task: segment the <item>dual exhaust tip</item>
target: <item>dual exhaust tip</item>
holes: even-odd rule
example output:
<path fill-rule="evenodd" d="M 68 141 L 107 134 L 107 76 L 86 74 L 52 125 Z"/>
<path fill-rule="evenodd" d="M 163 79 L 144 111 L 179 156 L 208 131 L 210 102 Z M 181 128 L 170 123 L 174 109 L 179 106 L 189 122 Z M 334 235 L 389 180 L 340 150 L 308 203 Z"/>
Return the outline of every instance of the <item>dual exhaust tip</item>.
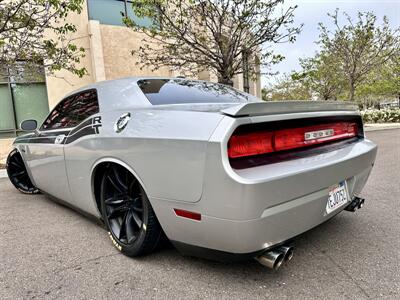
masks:
<path fill-rule="evenodd" d="M 271 269 L 275 270 L 279 269 L 284 262 L 290 261 L 293 258 L 294 248 L 295 247 L 283 245 L 272 249 L 265 252 L 261 255 L 255 258 L 259 263 Z M 364 205 L 365 199 L 359 197 L 355 197 L 349 204 L 345 209 L 345 210 L 349 211 L 354 212 L 358 209 L 361 209 Z"/>
<path fill-rule="evenodd" d="M 290 246 L 280 246 L 278 247 L 273 249 L 265 252 L 261 255 L 255 258 L 259 263 L 271 269 L 275 270 L 279 269 L 284 262 L 286 262 L 290 261 L 293 257 L 294 251 L 294 247 Z"/>
<path fill-rule="evenodd" d="M 364 205 L 365 199 L 359 197 L 355 197 L 345 209 L 347 211 L 355 212 L 357 209 L 361 209 Z"/>

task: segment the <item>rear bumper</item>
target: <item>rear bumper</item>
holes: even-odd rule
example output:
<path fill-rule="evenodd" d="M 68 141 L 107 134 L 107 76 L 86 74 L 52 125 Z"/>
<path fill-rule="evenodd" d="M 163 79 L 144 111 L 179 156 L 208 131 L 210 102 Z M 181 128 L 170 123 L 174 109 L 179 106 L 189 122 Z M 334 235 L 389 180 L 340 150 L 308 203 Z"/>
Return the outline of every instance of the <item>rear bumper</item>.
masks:
<path fill-rule="evenodd" d="M 189 203 L 151 199 L 162 226 L 167 235 L 172 241 L 233 254 L 241 255 L 256 253 L 292 238 L 326 221 L 344 209 L 344 205 L 328 215 L 325 211 L 329 187 L 346 179 L 350 199 L 360 193 L 368 178 L 375 159 L 377 148 L 373 143 L 367 140 L 362 140 L 338 150 L 313 157 L 237 171 L 228 168 L 226 164 L 221 165 L 212 158 L 208 161 L 206 170 L 213 170 L 206 175 L 202 198 L 198 203 Z M 202 213 L 202 220 L 198 221 L 177 217 L 173 211 L 174 207 Z"/>
<path fill-rule="evenodd" d="M 261 217 L 256 219 L 242 221 L 223 219 L 207 216 L 203 216 L 202 221 L 207 238 L 206 245 L 211 248 L 234 253 L 249 253 L 256 252 L 262 249 L 266 249 L 290 239 L 328 220 L 344 209 L 344 206 L 327 215 L 325 211 L 327 201 L 328 189 L 326 188 L 313 193 L 264 210 Z M 364 181 L 368 175 L 370 170 L 366 170 L 363 174 L 359 174 L 357 178 Z M 357 179 L 354 177 L 348 180 L 348 187 Z M 350 195 L 354 195 L 354 192 L 349 190 Z"/>

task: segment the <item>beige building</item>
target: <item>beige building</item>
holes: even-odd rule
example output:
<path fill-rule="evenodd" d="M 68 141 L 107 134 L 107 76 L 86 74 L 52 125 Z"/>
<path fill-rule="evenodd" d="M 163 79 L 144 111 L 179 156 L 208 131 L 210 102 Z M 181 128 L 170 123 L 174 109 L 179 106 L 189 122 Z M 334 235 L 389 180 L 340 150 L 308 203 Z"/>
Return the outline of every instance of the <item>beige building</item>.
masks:
<path fill-rule="evenodd" d="M 129 76 L 176 76 L 181 75 L 165 67 L 155 72 L 145 68 L 141 70 L 136 64 L 138 58 L 131 55 L 131 51 L 138 48 L 141 43 L 142 37 L 139 33 L 134 32 L 123 25 L 121 18 L 121 11 L 133 18 L 137 19 L 134 15 L 128 0 L 123 1 L 115 0 L 87 0 L 80 15 L 71 15 L 69 20 L 77 26 L 77 31 L 72 37 L 78 46 L 83 46 L 86 50 L 86 55 L 80 62 L 87 70 L 89 75 L 80 78 L 66 71 L 59 72 L 54 76 L 47 76 L 43 73 L 43 79 L 34 81 L 24 80 L 12 77 L 6 78 L 0 78 L 0 163 L 4 163 L 14 137 L 20 133 L 19 124 L 24 119 L 32 118 L 37 119 L 39 124 L 43 120 L 51 109 L 68 93 L 83 86 L 99 81 L 119 78 Z M 244 76 L 237 76 L 234 80 L 234 86 L 241 90 L 245 90 L 254 95 L 261 97 L 260 80 L 250 81 Z M 216 76 L 207 72 L 199 72 L 197 79 L 216 81 Z M 145 25 L 150 20 L 138 20 Z"/>

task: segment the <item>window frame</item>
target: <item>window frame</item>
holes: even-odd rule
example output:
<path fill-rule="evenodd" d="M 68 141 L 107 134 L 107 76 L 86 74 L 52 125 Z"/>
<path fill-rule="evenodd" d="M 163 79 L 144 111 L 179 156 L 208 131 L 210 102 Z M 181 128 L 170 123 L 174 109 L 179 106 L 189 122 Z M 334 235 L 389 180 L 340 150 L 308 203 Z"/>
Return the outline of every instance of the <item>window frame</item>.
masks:
<path fill-rule="evenodd" d="M 88 89 L 82 90 L 78 92 L 72 94 L 65 97 L 60 101 L 57 104 L 49 113 L 41 125 L 39 129 L 40 132 L 57 131 L 63 131 L 75 128 L 87 120 L 87 119 L 100 112 L 100 107 L 98 97 L 98 93 L 96 88 L 90 88 Z M 90 91 L 94 91 L 95 93 L 98 109 L 98 111 L 90 115 L 74 126 L 70 127 L 50 128 L 44 128 L 44 124 L 56 109 L 65 101 L 70 98 Z"/>
<path fill-rule="evenodd" d="M 90 1 L 88 0 L 86 4 L 87 8 L 87 16 L 89 21 L 91 20 L 95 20 L 99 22 L 100 24 L 104 25 L 115 26 L 119 26 L 125 27 L 127 26 L 123 24 L 123 21 L 122 24 L 115 24 L 103 23 L 101 20 L 97 19 L 92 19 L 91 16 L 91 7 L 90 9 L 91 4 L 89 3 Z M 123 13 L 125 17 L 128 16 L 128 9 L 130 4 L 134 3 L 134 0 L 112 0 L 110 1 L 121 2 L 123 3 L 123 10 L 120 10 L 119 13 Z M 161 25 L 160 18 L 157 18 L 157 22 Z M 122 15 L 121 17 L 121 21 L 123 19 Z M 157 7 L 157 10 L 159 10 L 159 7 Z"/>
<path fill-rule="evenodd" d="M 249 93 L 250 93 L 250 69 L 249 62 L 250 54 L 248 50 L 243 50 L 242 53 L 242 57 L 243 81 L 243 88 L 244 92 Z"/>
<path fill-rule="evenodd" d="M 43 80 L 33 80 L 31 79 L 20 81 L 14 77 L 16 76 L 11 71 L 12 67 L 5 67 L 4 69 L 6 72 L 5 76 L 1 77 L 0 84 L 2 85 L 6 85 L 10 96 L 13 124 L 13 128 L 0 129 L 0 140 L 6 138 L 14 138 L 20 134 L 25 132 L 20 128 L 20 124 L 18 123 L 16 104 L 15 96 L 13 92 L 13 86 L 35 84 L 43 84 L 46 90 L 47 102 L 47 108 L 49 104 L 47 92 L 47 83 L 45 74 L 43 71 Z M 17 63 L 23 63 L 25 60 L 18 60 Z"/>
<path fill-rule="evenodd" d="M 2 85 L 6 85 L 7 87 L 8 92 L 10 96 L 12 113 L 13 113 L 12 117 L 14 126 L 14 128 L 12 128 L 0 129 L 0 134 L 11 134 L 14 136 L 16 136 L 19 130 L 18 127 L 16 114 L 15 103 L 14 97 L 12 91 L 12 84 L 10 78 L 10 76 L 7 76 L 7 81 L 1 81 L 0 84 Z M 7 69 L 7 71 L 9 75 L 9 71 Z M 1 136 L 0 139 L 2 138 Z"/>

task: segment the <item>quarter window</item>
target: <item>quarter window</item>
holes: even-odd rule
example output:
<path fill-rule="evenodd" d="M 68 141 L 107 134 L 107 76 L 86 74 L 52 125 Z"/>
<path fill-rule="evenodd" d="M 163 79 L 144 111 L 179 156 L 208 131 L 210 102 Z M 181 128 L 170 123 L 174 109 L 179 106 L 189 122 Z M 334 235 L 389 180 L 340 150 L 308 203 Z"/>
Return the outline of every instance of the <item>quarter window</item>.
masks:
<path fill-rule="evenodd" d="M 97 93 L 95 89 L 91 89 L 70 96 L 61 101 L 55 108 L 44 122 L 42 126 L 41 130 L 57 129 L 66 128 L 71 128 L 76 126 L 90 116 L 99 112 L 99 107 L 98 102 Z"/>

